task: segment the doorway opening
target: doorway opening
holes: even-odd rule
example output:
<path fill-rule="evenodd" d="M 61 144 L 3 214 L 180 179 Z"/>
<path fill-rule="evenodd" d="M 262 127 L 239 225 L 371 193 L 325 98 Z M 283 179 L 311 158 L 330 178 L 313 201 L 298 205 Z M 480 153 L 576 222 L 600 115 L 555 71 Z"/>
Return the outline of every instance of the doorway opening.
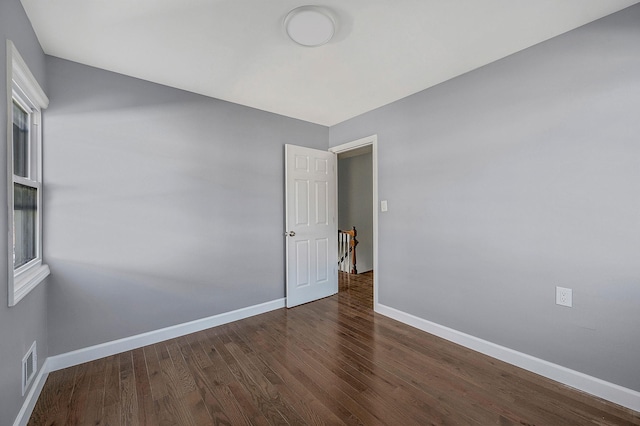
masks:
<path fill-rule="evenodd" d="M 377 136 L 374 135 L 331 148 L 330 151 L 337 154 L 337 196 L 338 230 L 351 230 L 355 227 L 357 233 L 356 262 L 347 272 L 338 271 L 339 292 L 348 292 L 363 303 L 375 309 L 377 305 L 377 247 L 378 222 L 377 169 Z"/>

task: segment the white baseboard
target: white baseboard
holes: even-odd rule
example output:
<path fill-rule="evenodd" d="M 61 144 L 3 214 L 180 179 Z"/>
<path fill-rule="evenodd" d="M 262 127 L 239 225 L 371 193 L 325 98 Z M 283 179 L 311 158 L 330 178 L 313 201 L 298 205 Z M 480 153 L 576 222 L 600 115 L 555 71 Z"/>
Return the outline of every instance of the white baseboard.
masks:
<path fill-rule="evenodd" d="M 640 392 L 629 389 L 490 342 L 426 320 L 381 304 L 376 304 L 374 311 L 424 331 L 492 357 L 564 384 L 631 409 L 640 412 Z M 201 319 L 105 343 L 50 357 L 45 360 L 36 379 L 27 395 L 20 411 L 14 422 L 14 426 L 26 426 L 50 372 L 65 368 L 185 335 L 285 307 L 285 298 L 272 301 Z"/>
<path fill-rule="evenodd" d="M 19 413 L 14 422 L 13 426 L 26 426 L 40 394 L 43 388 L 49 373 L 50 372 L 48 358 L 43 364 L 35 380 L 32 384 Z"/>
<path fill-rule="evenodd" d="M 432 322 L 378 303 L 375 307 L 376 312 L 444 339 L 524 369 L 617 404 L 640 412 L 640 392 L 620 386 L 550 362 L 499 345 Z"/>
<path fill-rule="evenodd" d="M 50 371 L 54 371 L 124 352 L 207 329 L 285 307 L 285 298 L 256 305 L 173 326 L 105 343 L 54 356 L 47 358 L 50 362 Z"/>
<path fill-rule="evenodd" d="M 15 421 L 13 426 L 23 426 L 27 424 L 48 375 L 51 372 L 138 348 L 157 343 L 239 320 L 271 311 L 280 308 L 284 308 L 286 299 L 282 298 L 256 305 L 169 327 L 101 344 L 58 355 L 47 357 L 36 379 L 31 388 Z"/>

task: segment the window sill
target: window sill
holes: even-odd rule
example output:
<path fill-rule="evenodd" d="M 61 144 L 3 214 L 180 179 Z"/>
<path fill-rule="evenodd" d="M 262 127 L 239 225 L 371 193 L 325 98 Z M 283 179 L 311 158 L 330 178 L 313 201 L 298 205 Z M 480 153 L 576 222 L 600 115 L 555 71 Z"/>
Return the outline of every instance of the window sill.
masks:
<path fill-rule="evenodd" d="M 22 272 L 18 275 L 14 277 L 13 284 L 13 295 L 9 293 L 9 306 L 14 306 L 30 292 L 50 274 L 50 269 L 48 265 L 40 264 Z"/>

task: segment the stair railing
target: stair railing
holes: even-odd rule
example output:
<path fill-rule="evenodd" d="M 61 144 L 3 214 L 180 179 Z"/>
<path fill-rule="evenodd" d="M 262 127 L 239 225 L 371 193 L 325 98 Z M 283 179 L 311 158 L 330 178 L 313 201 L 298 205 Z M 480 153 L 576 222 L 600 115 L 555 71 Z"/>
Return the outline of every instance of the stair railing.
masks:
<path fill-rule="evenodd" d="M 345 231 L 343 230 L 338 230 L 338 258 L 339 258 L 338 262 L 339 270 L 345 272 L 353 274 L 357 274 L 356 259 L 356 247 L 358 243 L 357 238 L 356 240 L 357 233 L 355 225 L 352 230 Z"/>

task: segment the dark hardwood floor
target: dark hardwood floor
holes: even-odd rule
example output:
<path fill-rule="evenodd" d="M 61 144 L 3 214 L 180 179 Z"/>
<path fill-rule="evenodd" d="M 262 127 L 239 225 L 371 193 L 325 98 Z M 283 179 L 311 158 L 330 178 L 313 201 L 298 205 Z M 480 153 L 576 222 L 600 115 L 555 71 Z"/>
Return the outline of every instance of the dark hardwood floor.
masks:
<path fill-rule="evenodd" d="M 273 424 L 424 425 L 437 424 L 460 425 L 640 425 L 640 414 L 562 385 L 443 340 L 372 312 L 372 273 L 354 276 L 341 275 L 340 294 L 292 309 L 282 309 L 197 333 L 51 373 L 28 425 L 266 425 Z"/>

